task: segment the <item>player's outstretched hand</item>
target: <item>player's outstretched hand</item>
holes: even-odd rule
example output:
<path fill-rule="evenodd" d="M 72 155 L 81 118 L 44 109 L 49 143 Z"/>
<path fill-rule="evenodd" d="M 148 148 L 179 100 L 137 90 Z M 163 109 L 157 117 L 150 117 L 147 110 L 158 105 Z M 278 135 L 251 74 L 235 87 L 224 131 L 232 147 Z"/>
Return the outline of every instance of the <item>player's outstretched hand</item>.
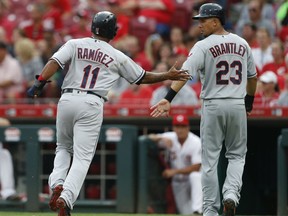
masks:
<path fill-rule="evenodd" d="M 177 70 L 175 67 L 177 63 L 177 62 L 169 69 L 168 74 L 168 79 L 171 80 L 185 81 L 193 79 L 192 78 L 192 77 L 188 72 L 188 70 Z"/>
<path fill-rule="evenodd" d="M 169 101 L 165 99 L 160 100 L 157 104 L 156 104 L 151 107 L 150 110 L 152 110 L 151 114 L 149 114 L 153 117 L 165 116 L 167 117 L 169 116 L 169 112 L 171 107 L 171 105 Z"/>

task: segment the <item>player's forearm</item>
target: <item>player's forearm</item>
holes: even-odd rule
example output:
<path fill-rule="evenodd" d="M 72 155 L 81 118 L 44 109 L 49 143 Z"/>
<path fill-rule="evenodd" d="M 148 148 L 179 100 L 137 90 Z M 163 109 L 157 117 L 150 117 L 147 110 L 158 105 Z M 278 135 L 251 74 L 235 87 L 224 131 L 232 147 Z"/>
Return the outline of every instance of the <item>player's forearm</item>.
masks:
<path fill-rule="evenodd" d="M 177 174 L 190 174 L 192 172 L 196 172 L 200 171 L 201 165 L 202 164 L 196 164 L 180 169 L 178 169 L 176 170 Z"/>
<path fill-rule="evenodd" d="M 167 76 L 167 72 L 160 72 L 162 73 L 156 72 L 158 73 L 152 72 L 146 72 L 146 73 L 142 80 L 141 79 L 141 84 L 149 84 L 159 82 L 166 81 L 164 80 L 170 79 Z"/>
<path fill-rule="evenodd" d="M 255 92 L 256 92 L 257 84 L 257 78 L 256 76 L 252 78 L 250 78 L 248 79 L 247 86 L 246 90 L 248 95 L 253 96 L 254 96 Z"/>
<path fill-rule="evenodd" d="M 171 87 L 175 92 L 179 92 L 181 88 L 185 85 L 187 81 L 173 81 L 171 85 Z"/>
<path fill-rule="evenodd" d="M 174 98 L 182 87 L 184 86 L 187 81 L 183 82 L 185 81 L 176 81 L 172 82 L 172 84 L 165 97 L 163 98 L 166 99 L 170 104 Z"/>
<path fill-rule="evenodd" d="M 41 73 L 42 78 L 45 80 L 47 80 L 56 73 L 59 67 L 59 65 L 55 60 L 51 59 L 52 60 L 49 60 L 47 64 L 44 67 Z"/>
<path fill-rule="evenodd" d="M 148 138 L 155 142 L 159 142 L 161 139 L 161 137 L 159 135 L 155 134 L 150 134 L 149 133 Z"/>

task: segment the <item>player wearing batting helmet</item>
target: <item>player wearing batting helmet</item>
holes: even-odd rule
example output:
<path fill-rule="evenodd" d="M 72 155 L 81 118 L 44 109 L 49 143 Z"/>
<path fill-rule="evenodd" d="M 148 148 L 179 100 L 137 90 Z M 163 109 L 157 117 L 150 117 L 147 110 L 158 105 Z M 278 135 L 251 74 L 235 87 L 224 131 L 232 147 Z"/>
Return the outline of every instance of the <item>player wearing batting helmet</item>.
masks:
<path fill-rule="evenodd" d="M 228 160 L 228 165 L 226 178 L 222 190 L 224 209 L 224 216 L 234 216 L 237 207 L 240 199 L 240 193 L 242 186 L 242 179 L 247 149 L 247 117 L 252 111 L 257 82 L 256 68 L 250 47 L 246 41 L 237 35 L 226 31 L 223 26 L 225 22 L 223 7 L 214 3 L 207 3 L 200 7 L 199 14 L 192 18 L 199 20 L 199 26 L 201 33 L 205 39 L 197 42 L 191 50 L 186 60 L 182 65 L 182 69 L 187 69 L 193 77 L 198 73 L 201 81 L 202 87 L 200 96 L 202 101 L 200 132 L 202 145 L 202 166 L 203 212 L 203 216 L 215 216 L 219 214 L 221 204 L 217 170 L 218 162 L 223 143 L 226 149 L 225 155 Z M 172 82 L 171 88 L 165 97 L 152 107 L 152 116 L 157 117 L 161 115 L 167 115 L 170 109 L 170 103 L 179 90 L 183 87 L 186 82 Z"/>
<path fill-rule="evenodd" d="M 72 210 L 79 194 L 87 173 L 89 167 L 95 153 L 103 119 L 103 103 L 108 100 L 107 95 L 113 85 L 118 79 L 123 78 L 132 84 L 153 83 L 163 81 L 167 79 L 176 80 L 187 80 L 191 76 L 184 70 L 176 70 L 174 66 L 167 72 L 160 73 L 148 72 L 148 73 L 130 58 L 118 50 L 112 47 L 109 43 L 115 36 L 117 32 L 117 20 L 115 15 L 107 10 L 96 14 L 92 21 L 91 28 L 92 36 L 79 39 L 72 39 L 68 41 L 53 55 L 45 66 L 33 85 L 27 92 L 29 97 L 38 97 L 51 76 L 56 73 L 59 67 L 63 69 L 65 65 L 70 66 L 64 79 L 62 87 L 62 94 L 58 104 L 56 124 L 57 132 L 57 144 L 53 170 L 49 178 L 49 185 L 53 192 L 49 204 L 51 210 L 58 211 L 58 216 L 66 216 L 71 215 L 70 210 Z"/>

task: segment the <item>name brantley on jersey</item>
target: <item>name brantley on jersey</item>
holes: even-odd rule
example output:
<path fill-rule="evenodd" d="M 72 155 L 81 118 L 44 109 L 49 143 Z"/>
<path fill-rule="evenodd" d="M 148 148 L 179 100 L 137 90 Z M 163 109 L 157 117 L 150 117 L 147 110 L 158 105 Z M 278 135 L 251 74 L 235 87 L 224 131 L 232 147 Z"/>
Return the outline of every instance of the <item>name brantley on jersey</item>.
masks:
<path fill-rule="evenodd" d="M 220 55 L 229 54 L 236 54 L 241 56 L 242 58 L 246 52 L 246 48 L 242 45 L 234 43 L 222 43 L 214 46 L 209 49 L 214 58 L 220 56 Z"/>
<path fill-rule="evenodd" d="M 108 68 L 110 63 L 114 61 L 114 59 L 108 55 L 99 50 L 101 49 L 100 48 L 96 50 L 92 49 L 84 48 L 77 48 L 77 55 L 78 59 L 84 59 L 98 62 L 104 65 Z"/>

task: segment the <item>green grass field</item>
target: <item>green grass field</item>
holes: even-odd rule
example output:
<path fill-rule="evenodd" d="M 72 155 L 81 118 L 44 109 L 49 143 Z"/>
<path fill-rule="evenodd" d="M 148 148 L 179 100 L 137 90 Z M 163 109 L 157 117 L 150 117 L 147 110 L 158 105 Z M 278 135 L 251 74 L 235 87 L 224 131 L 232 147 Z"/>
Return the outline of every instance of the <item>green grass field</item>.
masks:
<path fill-rule="evenodd" d="M 167 214 L 119 214 L 101 213 L 79 213 L 75 212 L 74 214 L 72 211 L 72 216 L 109 216 L 130 216 L 134 215 L 141 216 L 148 216 L 146 215 L 153 216 L 175 216 L 177 215 Z M 53 212 L 49 213 L 45 213 L 41 212 L 37 213 L 33 212 L 0 212 L 0 216 L 55 216 L 58 214 Z M 177 216 L 179 216 L 178 214 Z"/>

